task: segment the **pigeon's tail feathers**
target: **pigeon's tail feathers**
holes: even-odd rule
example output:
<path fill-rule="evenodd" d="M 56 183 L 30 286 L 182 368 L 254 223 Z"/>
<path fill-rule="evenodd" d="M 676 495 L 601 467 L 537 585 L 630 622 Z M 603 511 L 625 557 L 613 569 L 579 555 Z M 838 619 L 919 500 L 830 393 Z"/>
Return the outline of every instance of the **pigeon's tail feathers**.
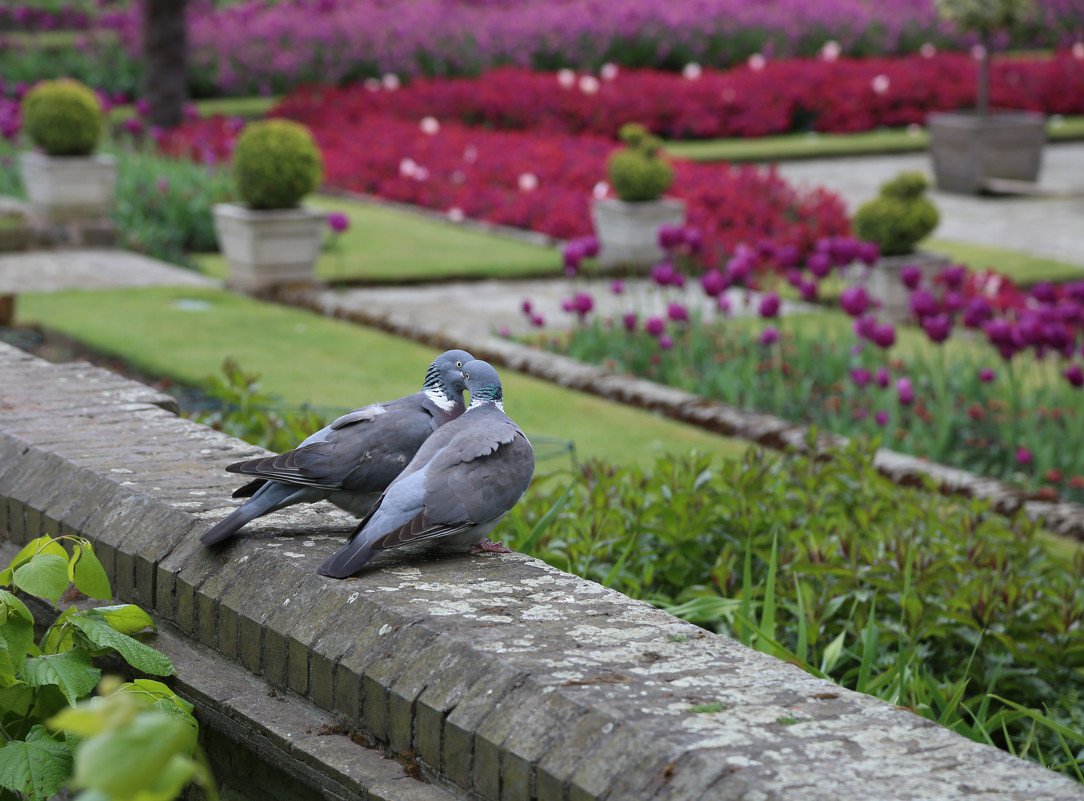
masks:
<path fill-rule="evenodd" d="M 244 485 L 233 492 L 231 497 L 236 498 L 248 498 L 253 496 L 267 481 L 267 479 L 257 478 Z"/>
<path fill-rule="evenodd" d="M 205 533 L 201 538 L 203 545 L 212 545 L 227 539 L 251 521 L 263 515 L 303 501 L 319 499 L 308 497 L 313 494 L 311 489 L 291 486 L 268 480 L 241 506 Z"/>
<path fill-rule="evenodd" d="M 362 569 L 376 554 L 370 543 L 356 537 L 341 548 L 318 568 L 317 574 L 340 579 L 350 577 Z"/>

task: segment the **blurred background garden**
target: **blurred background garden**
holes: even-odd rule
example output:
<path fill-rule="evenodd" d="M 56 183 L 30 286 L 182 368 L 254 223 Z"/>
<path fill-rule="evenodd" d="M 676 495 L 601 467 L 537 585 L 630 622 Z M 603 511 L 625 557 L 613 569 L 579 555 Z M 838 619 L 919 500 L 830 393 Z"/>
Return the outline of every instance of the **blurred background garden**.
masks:
<path fill-rule="evenodd" d="M 287 0 L 15 2 L 0 10 L 0 236 L 37 226 L 21 162 L 35 144 L 26 100 L 42 80 L 73 79 L 89 87 L 104 124 L 93 149 L 117 164 L 112 222 L 118 246 L 216 280 L 204 286 L 20 292 L 3 338 L 56 357 L 91 356 L 177 392 L 190 415 L 275 450 L 286 450 L 342 410 L 416 391 L 433 347 L 271 300 L 263 283 L 236 293 L 239 276 L 216 231 L 216 205 L 261 206 L 244 187 L 240 139 L 270 120 L 301 124 L 318 152 L 318 188 L 301 203 L 320 219 L 314 278 L 342 299 L 369 287 L 401 286 L 440 305 L 443 288 L 472 281 L 506 304 L 476 323 L 481 338 L 492 336 L 687 391 L 712 402 L 850 438 L 845 446 L 775 451 L 506 369 L 507 408 L 544 456 L 534 486 L 498 532 L 508 544 L 782 658 L 1084 781 L 1084 524 L 1066 536 L 1022 508 L 1026 500 L 1072 510 L 1084 501 L 1084 13 L 1080 0 L 770 0 Z M 995 480 L 1022 502 L 1006 516 L 989 501 L 942 492 L 932 479 L 900 487 L 873 466 L 878 446 Z M 1010 109 L 1036 125 L 1046 173 L 1029 175 L 1016 133 L 995 133 L 976 146 L 961 134 Z M 626 252 L 602 231 L 605 210 L 656 203 L 678 216 L 645 226 L 649 238 Z M 801 164 L 822 164 L 823 183 L 801 179 Z M 936 115 L 965 117 L 961 127 L 938 132 Z M 1001 136 L 1011 156 L 981 156 Z M 537 295 L 509 291 L 510 281 L 531 281 Z M 560 308 L 545 308 L 539 297 L 557 287 Z M 843 184 L 873 188 L 856 200 Z M 952 172 L 972 158 L 976 174 Z"/>

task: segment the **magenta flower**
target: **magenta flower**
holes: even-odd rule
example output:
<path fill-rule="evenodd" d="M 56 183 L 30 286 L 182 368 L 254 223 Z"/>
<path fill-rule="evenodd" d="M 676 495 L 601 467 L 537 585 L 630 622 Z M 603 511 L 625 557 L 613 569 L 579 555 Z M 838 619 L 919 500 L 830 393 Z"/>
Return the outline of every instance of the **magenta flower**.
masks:
<path fill-rule="evenodd" d="M 600 249 L 599 240 L 594 236 L 587 236 L 580 239 L 585 256 L 589 258 L 593 258 L 598 256 Z"/>
<path fill-rule="evenodd" d="M 980 368 L 978 375 L 979 380 L 984 383 L 990 383 L 994 381 L 996 377 L 995 371 L 989 367 Z"/>
<path fill-rule="evenodd" d="M 1064 370 L 1063 375 L 1073 387 L 1078 388 L 1084 385 L 1084 371 L 1079 364 L 1072 364 Z"/>
<path fill-rule="evenodd" d="M 350 228 L 350 221 L 346 214 L 339 212 L 332 212 L 327 215 L 327 223 L 331 230 L 337 234 L 341 234 Z"/>
<path fill-rule="evenodd" d="M 668 334 L 664 334 L 659 337 L 658 342 L 660 347 L 665 350 L 670 350 L 673 346 L 673 340 Z"/>
<path fill-rule="evenodd" d="M 763 297 L 759 305 L 759 315 L 767 320 L 778 316 L 781 304 L 779 296 L 775 292 L 771 292 Z"/>
<path fill-rule="evenodd" d="M 941 282 L 949 289 L 960 289 L 963 285 L 967 272 L 966 268 L 962 265 L 953 265 L 942 269 L 939 277 Z"/>
<path fill-rule="evenodd" d="M 767 326 L 762 332 L 760 338 L 760 344 L 764 346 L 769 346 L 774 344 L 780 340 L 780 332 L 773 326 Z"/>
<path fill-rule="evenodd" d="M 939 310 L 937 301 L 931 293 L 922 289 L 917 289 L 911 293 L 909 301 L 909 308 L 916 318 L 921 321 L 926 317 L 932 316 L 937 314 Z"/>
<path fill-rule="evenodd" d="M 667 315 L 670 320 L 677 322 L 686 322 L 689 318 L 688 310 L 682 303 L 672 302 L 668 306 Z"/>
<path fill-rule="evenodd" d="M 668 260 L 652 267 L 650 274 L 653 281 L 660 286 L 677 285 L 676 280 L 677 273 L 672 265 Z"/>
<path fill-rule="evenodd" d="M 818 297 L 818 288 L 817 284 L 811 281 L 807 281 L 803 280 L 798 286 L 801 297 L 806 302 L 812 303 L 817 301 Z"/>
<path fill-rule="evenodd" d="M 540 328 L 544 326 L 544 320 L 543 316 L 539 314 L 531 315 L 531 324 L 536 327 Z"/>
<path fill-rule="evenodd" d="M 566 270 L 570 269 L 577 270 L 582 262 L 586 255 L 585 250 L 581 243 L 577 240 L 573 240 L 566 245 L 563 251 L 563 259 Z"/>
<path fill-rule="evenodd" d="M 623 323 L 626 330 L 631 332 L 636 329 L 638 322 L 637 314 L 633 312 L 629 312 L 623 315 Z"/>
<path fill-rule="evenodd" d="M 683 244 L 685 240 L 683 227 L 675 225 L 662 225 L 658 231 L 658 244 L 661 249 L 669 251 Z"/>
<path fill-rule="evenodd" d="M 725 294 L 721 294 L 716 299 L 718 311 L 728 318 L 731 312 L 731 303 L 729 299 Z"/>
<path fill-rule="evenodd" d="M 962 319 L 963 325 L 969 328 L 980 328 L 986 322 L 993 317 L 993 310 L 989 303 L 984 299 L 980 297 L 974 297 L 969 301 L 964 309 Z"/>
<path fill-rule="evenodd" d="M 1027 447 L 1020 447 L 1016 450 L 1015 457 L 1016 461 L 1020 466 L 1025 466 L 1031 463 L 1033 459 L 1033 454 Z"/>
<path fill-rule="evenodd" d="M 913 403 L 915 399 L 914 389 L 911 379 L 904 377 L 897 380 L 896 388 L 899 402 L 904 405 L 909 405 Z"/>
<path fill-rule="evenodd" d="M 885 411 L 881 410 L 876 413 L 874 417 L 877 424 L 883 427 L 887 425 L 889 421 L 889 414 Z"/>
<path fill-rule="evenodd" d="M 914 265 L 908 265 L 901 268 L 900 273 L 900 278 L 907 288 L 913 290 L 917 289 L 921 283 L 923 277 L 921 268 Z"/>
<path fill-rule="evenodd" d="M 824 278 L 830 273 L 833 266 L 830 255 L 824 252 L 815 252 L 807 259 L 806 266 L 815 277 Z"/>
<path fill-rule="evenodd" d="M 853 238 L 841 236 L 830 239 L 830 253 L 835 265 L 843 267 L 849 265 L 857 258 L 859 249 L 859 242 Z"/>
<path fill-rule="evenodd" d="M 921 324 L 924 330 L 931 341 L 935 343 L 940 344 L 947 340 L 951 333 L 952 325 L 951 319 L 946 314 L 938 314 L 923 319 Z"/>
<path fill-rule="evenodd" d="M 793 245 L 784 245 L 775 249 L 775 258 L 779 266 L 784 269 L 791 269 L 799 266 L 801 262 L 800 253 L 797 247 Z"/>
<path fill-rule="evenodd" d="M 1054 304 L 1057 300 L 1057 290 L 1053 283 L 1046 282 L 1041 282 L 1034 285 L 1031 289 L 1031 295 L 1042 304 Z"/>
<path fill-rule="evenodd" d="M 524 299 L 521 304 L 521 309 L 524 314 L 529 316 L 532 312 L 533 308 L 532 303 L 528 299 Z"/>
<path fill-rule="evenodd" d="M 868 294 L 863 286 L 852 286 L 844 290 L 840 297 L 840 305 L 847 314 L 853 317 L 858 317 L 864 314 L 868 310 L 870 303 Z"/>
<path fill-rule="evenodd" d="M 853 368 L 850 373 L 852 381 L 857 387 L 862 388 L 866 387 L 872 379 L 870 371 L 865 368 Z"/>
<path fill-rule="evenodd" d="M 749 258 L 742 256 L 736 256 L 727 261 L 725 276 L 730 284 L 744 284 L 751 276 L 755 265 Z"/>
<path fill-rule="evenodd" d="M 864 315 L 856 318 L 854 325 L 854 332 L 855 336 L 861 339 L 868 339 L 872 340 L 873 333 L 877 326 L 877 319 L 872 315 Z"/>
<path fill-rule="evenodd" d="M 889 323 L 875 326 L 872 332 L 871 339 L 877 346 L 883 349 L 891 348 L 896 343 L 896 333 L 894 327 Z"/>
<path fill-rule="evenodd" d="M 890 374 L 887 368 L 881 367 L 876 370 L 874 380 L 877 385 L 882 388 L 887 388 L 890 383 Z"/>
<path fill-rule="evenodd" d="M 612 294 L 619 295 L 623 294 L 625 288 L 623 282 L 619 279 L 612 280 L 611 287 Z"/>
<path fill-rule="evenodd" d="M 700 253 L 703 248 L 703 236 L 699 229 L 693 228 L 686 228 L 684 232 L 685 245 L 689 252 L 693 254 Z"/>
<path fill-rule="evenodd" d="M 867 266 L 871 266 L 875 264 L 880 257 L 879 247 L 876 243 L 870 242 L 859 242 L 857 249 L 857 259 Z"/>
<path fill-rule="evenodd" d="M 647 333 L 653 336 L 658 337 L 665 331 L 666 323 L 661 317 L 654 316 L 647 319 L 645 326 Z"/>
<path fill-rule="evenodd" d="M 701 275 L 700 280 L 701 286 L 706 295 L 710 297 L 717 297 L 726 290 L 728 284 L 725 276 L 718 269 L 712 268 Z"/>

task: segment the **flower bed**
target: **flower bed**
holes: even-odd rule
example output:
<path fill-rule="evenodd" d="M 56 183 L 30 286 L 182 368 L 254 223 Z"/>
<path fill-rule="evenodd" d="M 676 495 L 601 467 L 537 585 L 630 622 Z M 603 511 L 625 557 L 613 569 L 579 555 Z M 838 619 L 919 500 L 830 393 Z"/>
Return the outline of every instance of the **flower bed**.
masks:
<path fill-rule="evenodd" d="M 903 58 L 757 61 L 728 70 L 694 70 L 679 74 L 649 70 L 624 70 L 611 66 L 598 78 L 591 74 L 539 73 L 517 68 L 501 68 L 471 79 L 419 80 L 393 91 L 384 90 L 377 81 L 335 89 L 324 87 L 299 90 L 285 99 L 277 113 L 302 119 L 320 115 L 324 106 L 333 106 L 344 119 L 359 119 L 374 112 L 416 122 L 427 116 L 496 128 L 616 137 L 618 127 L 629 121 L 641 122 L 656 134 L 674 139 L 762 136 L 800 130 L 840 133 L 924 123 L 928 112 L 974 106 L 977 68 L 969 55 L 934 53 Z M 1084 53 L 1065 52 L 1054 58 L 1002 59 L 992 65 L 992 105 L 1055 114 L 1084 114 Z"/>
<path fill-rule="evenodd" d="M 591 233 L 589 203 L 594 190 L 605 177 L 605 159 L 616 143 L 603 137 L 495 131 L 427 120 L 420 124 L 381 114 L 356 116 L 329 102 L 295 116 L 310 126 L 324 154 L 325 182 L 332 187 L 371 194 L 446 212 L 453 219 L 464 217 L 534 230 L 564 239 Z M 689 201 L 689 221 L 703 232 L 707 264 L 713 264 L 740 242 L 769 240 L 803 254 L 821 237 L 847 233 L 849 226 L 841 199 L 826 190 L 800 191 L 790 186 L 772 169 L 676 161 L 673 195 Z M 167 136 L 162 145 L 169 153 L 183 153 L 203 161 L 227 159 L 239 127 L 227 120 L 215 119 L 188 125 Z"/>

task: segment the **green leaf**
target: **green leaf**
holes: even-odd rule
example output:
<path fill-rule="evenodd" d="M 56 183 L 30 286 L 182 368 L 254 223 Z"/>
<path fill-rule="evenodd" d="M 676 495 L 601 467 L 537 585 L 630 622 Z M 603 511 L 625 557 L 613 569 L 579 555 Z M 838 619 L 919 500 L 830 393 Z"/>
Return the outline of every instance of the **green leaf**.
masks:
<path fill-rule="evenodd" d="M 32 540 L 23 547 L 4 571 L 0 572 L 0 585 L 8 586 L 12 583 L 14 571 L 28 562 L 34 556 L 39 553 L 46 553 L 58 556 L 67 561 L 68 555 L 62 546 L 51 537 L 47 535 Z"/>
<path fill-rule="evenodd" d="M 131 635 L 149 628 L 157 632 L 157 627 L 149 614 L 136 605 L 130 604 L 102 607 L 98 607 L 93 610 L 101 615 L 112 628 L 124 634 Z"/>
<path fill-rule="evenodd" d="M 67 744 L 54 740 L 43 726 L 37 725 L 32 728 L 25 741 L 14 740 L 7 743 L 0 749 L 0 785 L 16 792 L 22 793 L 31 799 L 45 799 L 59 791 L 72 771 L 73 762 L 72 754 Z"/>
<path fill-rule="evenodd" d="M 40 648 L 43 653 L 58 653 L 69 650 L 73 647 L 73 627 L 67 624 L 71 617 L 79 611 L 74 605 L 58 615 L 42 639 Z"/>
<path fill-rule="evenodd" d="M 39 553 L 15 570 L 13 576 L 15 586 L 30 594 L 49 599 L 56 603 L 60 596 L 69 586 L 67 567 L 67 558 L 51 553 Z"/>
<path fill-rule="evenodd" d="M 152 785 L 141 792 L 138 797 L 138 801 L 172 801 L 179 796 L 184 787 L 194 778 L 198 770 L 198 766 L 190 756 L 183 754 L 175 754 L 170 760 Z"/>
<path fill-rule="evenodd" d="M 138 695 L 147 699 L 151 702 L 149 707 L 171 714 L 187 718 L 191 725 L 196 725 L 195 720 L 192 716 L 193 705 L 178 696 L 164 683 L 148 679 L 136 679 L 135 681 L 121 685 L 116 692 Z"/>
<path fill-rule="evenodd" d="M 32 615 L 22 601 L 6 590 L 0 590 L 0 687 L 11 686 L 18 681 L 17 676 L 22 673 L 27 655 L 35 652 Z"/>
<path fill-rule="evenodd" d="M 70 578 L 78 590 L 89 597 L 108 600 L 112 598 L 112 593 L 108 578 L 102 566 L 94 553 L 90 542 L 75 547 L 69 567 Z"/>
<path fill-rule="evenodd" d="M 140 671 L 154 675 L 174 675 L 176 671 L 167 656 L 148 646 L 113 628 L 103 615 L 96 610 L 75 613 L 70 620 L 94 645 L 115 650 L 133 667 Z"/>
<path fill-rule="evenodd" d="M 196 744 L 196 732 L 179 720 L 156 713 L 144 712 L 136 716 L 129 725 L 90 738 L 84 742 L 78 753 L 73 781 L 73 786 L 100 791 L 114 798 L 127 798 L 154 785 L 176 754 L 191 754 Z"/>
<path fill-rule="evenodd" d="M 30 686 L 57 685 L 71 706 L 92 691 L 100 678 L 100 671 L 91 665 L 91 656 L 81 649 L 77 648 L 59 654 L 36 657 L 26 660 L 25 679 Z"/>

